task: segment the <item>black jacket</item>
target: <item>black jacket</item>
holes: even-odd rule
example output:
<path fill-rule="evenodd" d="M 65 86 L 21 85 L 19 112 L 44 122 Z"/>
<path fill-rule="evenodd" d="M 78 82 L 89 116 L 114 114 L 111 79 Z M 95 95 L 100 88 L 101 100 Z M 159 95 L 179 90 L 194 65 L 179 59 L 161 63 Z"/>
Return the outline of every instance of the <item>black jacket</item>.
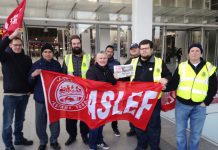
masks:
<path fill-rule="evenodd" d="M 116 65 L 120 65 L 120 62 L 115 59 L 114 58 L 113 56 L 112 58 L 108 59 L 108 68 L 112 71 L 110 72 L 114 73 L 114 66 Z"/>
<path fill-rule="evenodd" d="M 10 42 L 10 39 L 7 37 L 0 42 L 0 59 L 2 66 L 3 79 L 3 83 L 4 93 L 26 93 L 30 92 L 30 87 L 28 83 L 28 74 L 31 68 L 32 64 L 32 62 L 29 56 L 25 55 L 24 52 L 18 54 L 14 53 L 11 49 L 8 49 L 7 53 L 5 50 L 8 46 Z"/>
<path fill-rule="evenodd" d="M 117 81 L 116 80 L 115 78 L 114 78 L 112 73 L 108 67 L 108 66 L 103 67 L 99 65 L 97 63 L 89 69 L 86 74 L 86 78 L 92 80 L 106 82 L 110 83 L 114 85 L 115 85 Z"/>
<path fill-rule="evenodd" d="M 217 84 L 216 71 L 214 74 L 209 77 L 209 83 L 208 88 L 207 95 L 204 101 L 205 105 L 207 105 L 207 106 L 212 102 L 213 98 L 215 95 L 217 91 Z M 178 66 L 173 75 L 173 77 L 170 83 L 168 84 L 167 91 L 176 90 L 178 86 L 180 81 L 180 77 L 178 73 Z M 201 61 L 196 67 L 191 64 L 189 60 L 188 62 L 189 64 L 195 72 L 197 75 L 206 63 L 202 58 Z M 178 100 L 182 103 L 186 105 L 197 105 L 202 103 L 200 102 L 195 102 L 190 99 L 189 100 L 185 100 L 182 98 L 178 96 L 177 95 L 177 100 Z"/>
<path fill-rule="evenodd" d="M 125 63 L 125 65 L 130 64 L 131 64 L 132 58 L 129 58 Z"/>
<path fill-rule="evenodd" d="M 153 82 L 153 74 L 155 62 L 153 54 L 148 60 L 144 61 L 141 60 L 141 57 L 139 57 L 139 61 L 138 61 L 136 69 L 135 78 L 132 80 L 135 81 L 152 82 Z M 165 63 L 162 60 L 162 67 L 161 78 L 166 78 L 169 82 L 172 76 L 171 72 L 168 69 Z"/>

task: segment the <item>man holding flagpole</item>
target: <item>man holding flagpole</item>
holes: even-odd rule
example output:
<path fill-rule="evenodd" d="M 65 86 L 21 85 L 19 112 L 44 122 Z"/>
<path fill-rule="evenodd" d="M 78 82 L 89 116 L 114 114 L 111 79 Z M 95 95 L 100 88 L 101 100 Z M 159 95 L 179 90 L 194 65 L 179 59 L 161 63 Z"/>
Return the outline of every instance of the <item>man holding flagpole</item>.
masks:
<path fill-rule="evenodd" d="M 3 141 L 6 147 L 6 150 L 15 150 L 12 141 L 12 130 L 13 116 L 15 116 L 14 129 L 15 142 L 13 143 L 16 145 L 32 145 L 34 142 L 23 137 L 23 123 L 25 119 L 25 112 L 29 97 L 30 93 L 30 87 L 28 84 L 28 74 L 32 66 L 32 62 L 29 56 L 25 55 L 22 46 L 22 41 L 19 37 L 21 34 L 21 29 L 16 29 L 11 35 L 4 38 L 0 44 L 0 61 L 2 65 L 3 79 L 4 98 L 3 99 L 3 126 L 2 135 Z M 9 52 L 5 52 L 5 50 L 9 45 Z"/>
<path fill-rule="evenodd" d="M 23 42 L 20 37 L 22 32 L 21 31 L 24 13 L 25 10 L 26 0 L 23 0 L 12 13 L 8 17 L 3 28 L 3 39 L 0 43 L 0 61 L 2 65 L 3 79 L 4 98 L 3 99 L 3 121 L 2 138 L 5 145 L 5 150 L 15 150 L 12 140 L 12 130 L 13 116 L 15 116 L 14 123 L 14 134 L 15 138 L 14 145 L 32 145 L 34 141 L 25 139 L 22 131 L 23 129 L 23 123 L 25 119 L 25 113 L 31 89 L 28 83 L 28 74 L 31 68 L 32 64 L 31 58 L 24 54 L 24 50 L 22 48 Z M 5 51 L 6 47 L 8 50 L 7 52 Z"/>

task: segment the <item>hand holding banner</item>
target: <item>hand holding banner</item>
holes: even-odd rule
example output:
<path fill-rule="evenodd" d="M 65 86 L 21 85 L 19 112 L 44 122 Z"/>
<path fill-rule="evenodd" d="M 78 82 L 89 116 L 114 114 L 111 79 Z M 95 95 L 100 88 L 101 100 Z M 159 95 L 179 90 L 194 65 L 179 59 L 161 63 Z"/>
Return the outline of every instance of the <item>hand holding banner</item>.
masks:
<path fill-rule="evenodd" d="M 134 74 L 133 68 L 133 64 L 130 64 L 126 65 L 115 65 L 114 68 L 114 73 L 116 77 L 121 78 L 128 77 Z"/>
<path fill-rule="evenodd" d="M 137 128 L 145 129 L 155 106 L 160 92 L 162 87 L 159 83 L 131 82 L 118 82 L 115 86 L 108 83 L 84 79 L 79 77 L 73 76 L 42 70 L 41 79 L 42 77 L 43 86 L 48 114 L 50 122 L 54 122 L 59 120 L 61 118 L 65 118 L 76 119 L 84 121 L 90 128 L 96 128 L 108 122 L 119 120 L 127 120 L 133 123 Z"/>

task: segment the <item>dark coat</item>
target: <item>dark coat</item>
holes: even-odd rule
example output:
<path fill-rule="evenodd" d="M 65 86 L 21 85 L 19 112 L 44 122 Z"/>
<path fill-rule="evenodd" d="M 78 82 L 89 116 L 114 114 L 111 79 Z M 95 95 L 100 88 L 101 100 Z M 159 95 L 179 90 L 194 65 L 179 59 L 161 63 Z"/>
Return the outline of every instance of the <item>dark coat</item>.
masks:
<path fill-rule="evenodd" d="M 108 66 L 112 73 L 114 73 L 114 66 L 116 65 L 120 65 L 120 62 L 115 59 L 114 58 L 113 56 L 112 58 L 108 59 Z"/>
<path fill-rule="evenodd" d="M 41 78 L 42 77 L 38 76 L 34 78 L 32 78 L 31 74 L 37 69 L 50 70 L 48 71 L 60 72 L 62 71 L 61 66 L 59 62 L 53 59 L 50 62 L 45 60 L 45 59 L 42 58 L 40 59 L 34 63 L 31 69 L 29 77 L 29 82 L 33 87 L 34 85 L 34 99 L 39 103 L 44 104 L 45 102 L 43 91 L 42 82 L 41 83 Z"/>
<path fill-rule="evenodd" d="M 2 66 L 3 79 L 3 83 L 4 93 L 20 93 L 25 94 L 30 92 L 31 90 L 30 86 L 28 83 L 28 78 L 29 72 L 31 68 L 32 64 L 31 58 L 28 56 L 23 53 L 25 52 L 19 53 L 14 53 L 8 46 L 10 42 L 10 38 L 6 37 L 0 42 L 0 59 Z"/>
<path fill-rule="evenodd" d="M 135 81 L 152 82 L 153 82 L 153 73 L 155 64 L 155 60 L 153 54 L 148 60 L 144 61 L 141 60 L 141 57 L 139 57 L 139 61 L 138 61 L 136 69 L 135 78 L 132 80 Z M 172 77 L 172 74 L 171 73 L 164 62 L 162 60 L 162 67 L 161 78 L 166 78 L 169 82 Z"/>
<path fill-rule="evenodd" d="M 86 74 L 86 78 L 89 79 L 97 81 L 107 82 L 113 84 L 113 85 L 116 84 L 117 81 L 116 80 L 113 76 L 112 72 L 109 70 L 108 66 L 102 67 L 96 63 L 96 64 L 89 69 Z"/>

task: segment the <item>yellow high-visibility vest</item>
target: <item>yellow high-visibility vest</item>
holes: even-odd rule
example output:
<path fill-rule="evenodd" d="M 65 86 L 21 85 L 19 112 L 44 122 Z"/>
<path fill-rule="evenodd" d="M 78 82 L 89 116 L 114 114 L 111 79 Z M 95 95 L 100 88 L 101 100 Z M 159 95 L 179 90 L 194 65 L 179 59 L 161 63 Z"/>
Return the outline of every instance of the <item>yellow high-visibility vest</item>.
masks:
<path fill-rule="evenodd" d="M 155 58 L 155 62 L 153 74 L 153 82 L 159 82 L 161 78 L 162 68 L 162 60 L 161 58 L 153 57 Z M 131 64 L 133 64 L 133 69 L 134 73 L 130 78 L 130 82 L 131 80 L 132 82 L 135 77 L 136 70 L 139 58 L 134 58 L 133 60 L 132 58 Z M 161 93 L 158 98 L 158 99 L 161 98 L 162 94 L 162 91 Z"/>
<path fill-rule="evenodd" d="M 88 71 L 90 64 L 91 57 L 90 54 L 84 54 L 83 57 L 81 67 L 81 72 L 82 78 L 86 78 L 86 72 Z M 67 54 L 69 55 L 65 55 L 65 63 L 67 67 L 67 74 L 72 75 L 73 75 L 74 70 L 73 65 L 73 59 L 72 54 Z"/>
<path fill-rule="evenodd" d="M 192 99 L 192 101 L 197 102 L 203 102 L 205 98 L 207 96 L 209 77 L 216 71 L 216 67 L 211 64 L 212 63 L 206 62 L 206 63 L 197 75 L 194 70 L 192 68 L 188 63 L 188 61 L 187 61 L 179 64 L 178 71 L 179 77 L 180 75 L 180 81 L 177 90 L 177 96 L 178 96 L 186 100 Z"/>

